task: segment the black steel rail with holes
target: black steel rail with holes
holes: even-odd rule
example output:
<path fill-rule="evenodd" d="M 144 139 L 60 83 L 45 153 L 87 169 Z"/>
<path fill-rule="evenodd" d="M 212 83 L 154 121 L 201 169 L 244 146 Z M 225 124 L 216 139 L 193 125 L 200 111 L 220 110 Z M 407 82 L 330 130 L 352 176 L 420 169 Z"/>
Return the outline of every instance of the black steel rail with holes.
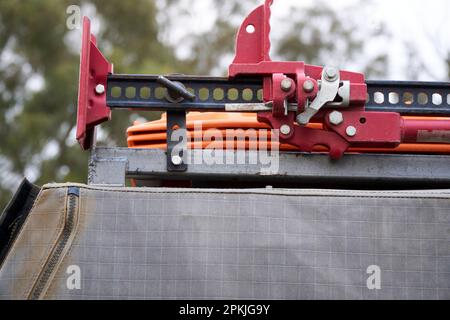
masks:
<path fill-rule="evenodd" d="M 433 115 L 450 116 L 450 83 L 440 82 L 415 82 L 393 81 L 367 81 L 368 89 L 368 102 L 365 108 L 369 111 L 397 112 L 403 115 Z"/>
<path fill-rule="evenodd" d="M 191 111 L 209 112 L 224 111 L 227 104 L 261 103 L 263 98 L 262 78 L 246 78 L 231 80 L 227 78 L 190 76 L 177 75 L 165 78 L 155 75 L 110 75 L 108 79 L 107 104 L 111 109 L 132 109 L 150 111 L 167 111 L 167 137 L 173 137 L 168 140 L 167 167 L 168 172 L 185 172 L 188 168 L 183 159 L 183 155 L 187 147 L 184 131 L 178 131 L 186 128 L 186 112 Z M 450 83 L 404 82 L 382 81 L 368 81 L 368 98 L 366 108 L 369 111 L 397 112 L 403 115 L 423 115 L 450 116 Z M 177 148 L 181 141 L 183 146 L 181 150 Z M 174 92 L 179 94 L 177 98 L 173 96 Z M 179 96 L 188 97 L 185 99 Z M 174 137 L 178 137 L 173 141 Z"/>
<path fill-rule="evenodd" d="M 226 78 L 213 77 L 177 76 L 167 77 L 169 80 L 181 83 L 192 93 L 197 97 L 194 101 L 184 101 L 180 103 L 172 103 L 165 98 L 166 90 L 162 85 L 157 82 L 158 76 L 120 75 L 113 75 L 108 78 L 107 105 L 111 108 L 128 108 L 161 111 L 171 110 L 188 111 L 224 111 L 225 104 L 238 103 L 260 103 L 262 100 L 262 83 L 261 79 L 250 79 L 230 81 Z"/>
<path fill-rule="evenodd" d="M 192 93 L 197 97 L 192 101 L 185 100 L 179 103 L 172 103 L 165 98 L 165 88 L 157 80 L 158 76 L 148 75 L 112 75 L 108 77 L 107 105 L 113 109 L 127 108 L 154 111 L 164 111 L 168 110 L 181 111 L 224 111 L 225 104 L 248 103 L 262 103 L 262 83 L 261 79 L 248 78 L 230 81 L 226 78 L 214 77 L 182 76 L 169 76 L 168 79 L 181 83 Z M 371 81 L 367 81 L 368 89 L 368 101 L 366 107 L 367 111 L 397 112 L 403 115 L 419 116 L 424 115 L 450 116 L 450 83 L 438 82 Z"/>

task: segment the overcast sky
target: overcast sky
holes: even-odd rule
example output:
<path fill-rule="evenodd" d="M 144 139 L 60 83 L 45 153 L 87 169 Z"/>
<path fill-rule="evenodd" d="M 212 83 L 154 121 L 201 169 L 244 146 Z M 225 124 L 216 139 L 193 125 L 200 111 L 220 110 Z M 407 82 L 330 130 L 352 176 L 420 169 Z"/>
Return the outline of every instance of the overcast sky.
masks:
<path fill-rule="evenodd" d="M 426 65 L 431 70 L 432 75 L 422 74 L 423 80 L 445 80 L 447 71 L 445 67 L 442 63 L 443 56 L 450 51 L 450 0 L 372 0 L 373 4 L 371 6 L 374 10 L 373 15 L 367 17 L 367 21 L 375 26 L 380 21 L 385 23 L 389 31 L 393 34 L 394 38 L 402 41 L 393 42 L 391 60 L 396 63 L 391 64 L 391 72 L 390 76 L 395 79 L 402 79 L 405 77 L 404 68 L 404 58 L 405 52 L 401 42 L 404 41 L 411 41 L 415 46 L 419 55 Z M 356 2 L 353 0 L 341 0 L 337 1 L 326 1 L 334 6 L 347 2 Z M 287 1 L 294 3 L 298 3 L 302 1 L 288 0 L 278 0 L 278 2 Z"/>
<path fill-rule="evenodd" d="M 446 53 L 450 51 L 450 0 L 364 0 L 364 6 L 359 10 L 352 9 L 351 14 L 355 19 L 360 18 L 367 25 L 363 27 L 379 28 L 382 23 L 386 26 L 386 30 L 392 35 L 391 41 L 381 44 L 374 44 L 370 50 L 381 50 L 385 51 L 388 46 L 389 58 L 389 72 L 387 77 L 394 80 L 446 80 L 447 74 L 446 68 L 442 61 Z M 191 54 L 180 43 L 184 35 L 214 28 L 214 17 L 211 13 L 212 2 L 208 0 L 179 0 L 178 6 L 188 6 L 191 15 L 179 20 L 179 23 L 167 38 L 167 40 L 177 45 L 181 57 Z M 296 10 L 301 11 L 303 6 L 318 5 L 316 0 L 275 0 L 272 8 L 273 12 L 273 20 L 281 16 L 285 16 L 292 5 L 296 8 L 290 14 L 295 15 Z M 406 43 L 410 43 L 409 47 L 420 56 L 420 60 L 425 64 L 428 71 L 420 74 L 417 79 L 408 79 L 406 59 L 407 55 Z M 345 11 L 347 7 L 358 2 L 358 0 L 322 0 L 338 11 Z M 272 39 L 276 37 L 277 31 L 280 25 L 272 22 Z M 370 46 L 370 38 L 367 42 Z M 324 61 L 325 65 L 329 61 Z"/>

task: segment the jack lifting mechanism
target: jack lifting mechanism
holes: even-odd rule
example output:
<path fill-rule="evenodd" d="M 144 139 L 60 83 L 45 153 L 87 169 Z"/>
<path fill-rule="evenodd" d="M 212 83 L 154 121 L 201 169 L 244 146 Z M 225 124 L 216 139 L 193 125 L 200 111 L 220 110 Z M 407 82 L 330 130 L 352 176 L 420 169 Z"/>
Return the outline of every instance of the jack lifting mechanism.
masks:
<path fill-rule="evenodd" d="M 171 137 L 173 131 L 186 129 L 186 112 L 234 112 L 257 113 L 257 120 L 278 131 L 280 143 L 292 146 L 300 153 L 311 153 L 318 146 L 324 147 L 332 160 L 340 160 L 350 149 L 394 149 L 405 143 L 431 143 L 450 144 L 450 107 L 450 83 L 420 82 L 366 81 L 364 74 L 340 70 L 332 66 L 318 67 L 299 62 L 272 61 L 269 55 L 270 45 L 270 21 L 272 0 L 266 0 L 264 4 L 258 7 L 244 20 L 237 34 L 235 58 L 229 67 L 227 78 L 177 75 L 171 76 L 114 74 L 112 64 L 105 58 L 96 45 L 96 39 L 90 32 L 90 20 L 84 16 L 83 27 L 78 106 L 77 139 L 84 150 L 91 149 L 95 144 L 95 127 L 111 119 L 111 109 L 130 109 L 144 111 L 164 111 L 167 115 L 167 137 Z M 178 157 L 171 154 L 175 143 L 167 138 L 167 171 L 182 172 L 188 169 L 181 152 Z M 211 93 L 219 89 L 224 93 L 220 99 Z M 396 94 L 396 101 L 386 98 Z M 207 90 L 208 94 L 201 95 L 200 90 Z M 131 88 L 134 95 L 125 94 Z M 163 94 L 155 94 L 160 89 L 164 90 Z M 376 100 L 377 95 L 381 95 L 384 99 Z M 147 95 L 142 94 L 143 90 L 149 90 Z M 235 90 L 235 95 L 226 94 Z M 244 91 L 251 93 L 245 97 Z"/>

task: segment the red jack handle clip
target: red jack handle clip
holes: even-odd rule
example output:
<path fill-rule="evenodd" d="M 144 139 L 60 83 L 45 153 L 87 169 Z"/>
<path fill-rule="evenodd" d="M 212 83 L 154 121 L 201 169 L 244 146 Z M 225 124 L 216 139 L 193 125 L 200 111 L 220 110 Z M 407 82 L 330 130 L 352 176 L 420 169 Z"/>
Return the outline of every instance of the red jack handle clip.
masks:
<path fill-rule="evenodd" d="M 96 39 L 90 32 L 90 21 L 87 17 L 83 17 L 83 24 L 82 47 L 81 53 L 79 91 L 78 100 L 77 130 L 76 137 L 83 150 L 87 150 L 94 146 L 95 126 L 111 119 L 111 110 L 106 104 L 107 80 L 108 75 L 113 72 L 113 66 L 102 54 L 96 45 Z"/>

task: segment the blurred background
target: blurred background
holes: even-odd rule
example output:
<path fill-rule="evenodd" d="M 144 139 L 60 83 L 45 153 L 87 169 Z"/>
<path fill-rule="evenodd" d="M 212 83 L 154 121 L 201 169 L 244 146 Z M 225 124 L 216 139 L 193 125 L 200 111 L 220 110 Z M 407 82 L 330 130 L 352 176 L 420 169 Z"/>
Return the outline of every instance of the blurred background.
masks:
<path fill-rule="evenodd" d="M 263 0 L 79 0 L 1 0 L 0 5 L 0 210 L 5 206 L 23 177 L 37 184 L 53 182 L 86 182 L 89 153 L 81 151 L 75 140 L 76 108 L 80 41 L 81 33 L 73 16 L 74 5 L 79 7 L 82 14 L 90 17 L 101 49 L 109 60 L 114 63 L 115 73 L 152 73 L 156 74 L 177 73 L 207 75 L 226 75 L 227 66 L 233 58 L 235 33 L 246 14 Z M 450 2 L 446 0 L 342 0 L 338 1 L 274 0 L 272 23 L 272 59 L 299 60 L 318 65 L 333 64 L 343 69 L 366 73 L 367 79 L 450 81 Z M 117 112 L 113 114 L 113 121 L 103 126 L 99 133 L 100 144 L 112 146 L 126 146 L 126 130 L 135 120 L 147 121 L 160 117 L 156 114 L 134 114 Z"/>

